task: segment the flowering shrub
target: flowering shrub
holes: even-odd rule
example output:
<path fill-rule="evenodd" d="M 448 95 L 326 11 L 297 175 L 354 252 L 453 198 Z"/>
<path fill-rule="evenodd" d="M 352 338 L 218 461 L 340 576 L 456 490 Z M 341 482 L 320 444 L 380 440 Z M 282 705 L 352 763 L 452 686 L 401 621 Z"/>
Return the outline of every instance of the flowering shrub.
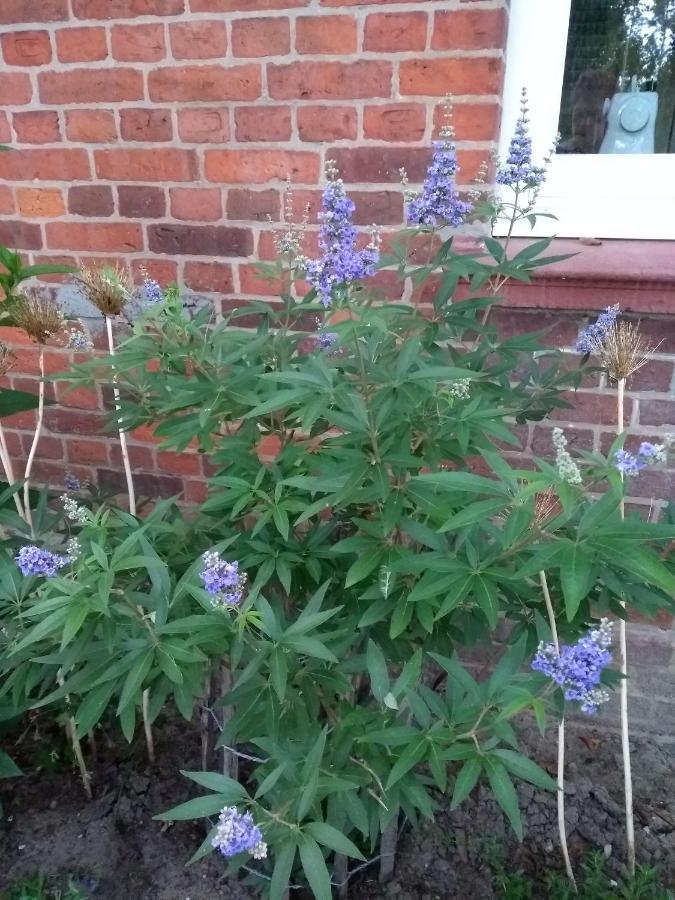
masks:
<path fill-rule="evenodd" d="M 261 875 L 273 899 L 303 875 L 316 897 L 327 900 L 345 856 L 360 860 L 375 855 L 381 838 L 434 813 L 438 791 L 450 793 L 455 807 L 485 778 L 518 834 L 522 833 L 514 777 L 554 790 L 557 783 L 519 752 L 512 719 L 531 709 L 541 724 L 567 700 L 592 710 L 604 696 L 608 625 L 591 628 L 597 614 L 622 615 L 626 603 L 648 613 L 673 603 L 675 578 L 657 554 L 658 543 L 673 538 L 675 529 L 621 517 L 624 484 L 614 462 L 621 440 L 609 453 L 572 461 L 562 433 L 555 435 L 556 465 L 538 459 L 535 470 L 512 468 L 499 448 L 517 445 L 512 423 L 543 419 L 580 380 L 559 351 L 543 349 L 536 334 L 500 340 L 485 316 L 497 299 L 492 288 L 510 277 L 527 279 L 544 260 L 549 241 L 537 241 L 511 258 L 499 242 L 486 238 L 486 252 L 458 253 L 439 227 L 470 214 L 457 197 L 449 138 L 436 149 L 424 191 L 408 205 L 411 224 L 389 255 L 378 258 L 377 242 L 359 251 L 351 218 L 353 207 L 334 171 L 324 193 L 320 259 L 307 262 L 291 229 L 284 237 L 279 265 L 268 271 L 284 286 L 280 304 L 247 306 L 216 322 L 210 310 L 185 311 L 174 292 L 157 295 L 145 285 L 145 310 L 128 338 L 107 357 L 79 365 L 67 376 L 74 384 L 105 380 L 115 390 L 114 428 L 153 427 L 163 446 L 179 452 L 194 443 L 214 470 L 201 508 L 183 513 L 174 502 L 161 502 L 139 518 L 117 506 L 83 492 L 44 507 L 34 523 L 35 545 L 13 553 L 26 537 L 18 528 L 0 557 L 3 693 L 17 708 L 68 704 L 76 740 L 110 714 L 131 741 L 140 714 L 148 741 L 153 722 L 170 701 L 189 721 L 198 705 L 219 721 L 219 740 L 229 775 L 203 770 L 186 775 L 209 792 L 161 815 L 166 820 L 207 817 L 211 828 L 196 858 L 215 849 Z M 490 639 L 503 618 L 511 627 L 505 651 L 491 677 L 478 683 L 461 663 L 462 649 Z M 431 287 L 431 310 L 405 303 L 382 303 L 369 278 L 377 266 L 389 266 L 408 284 Z M 540 183 L 522 125 L 508 162 L 509 180 L 526 194 Z M 118 278 L 89 273 L 84 277 L 109 325 L 127 301 Z M 538 575 L 547 572 L 546 600 L 568 646 L 553 649 Z M 472 298 L 452 303 L 459 281 L 470 284 Z M 533 671 L 523 665 L 543 640 Z M 313 287 L 305 297 L 294 288 L 306 278 Z M 247 762 L 240 781 L 233 775 L 239 758 Z M 271 460 L 262 449 L 270 440 L 278 450 Z M 414 262 L 421 241 L 428 262 Z"/>

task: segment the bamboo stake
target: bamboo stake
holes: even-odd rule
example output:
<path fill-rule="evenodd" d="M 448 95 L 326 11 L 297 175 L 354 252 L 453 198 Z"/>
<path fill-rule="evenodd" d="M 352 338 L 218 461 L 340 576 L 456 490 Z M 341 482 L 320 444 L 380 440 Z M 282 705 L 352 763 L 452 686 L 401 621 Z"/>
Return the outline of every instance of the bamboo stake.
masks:
<path fill-rule="evenodd" d="M 2 425 L 0 422 L 0 458 L 9 486 L 14 485 L 15 479 L 11 458 L 6 441 L 6 436 Z M 26 521 L 26 516 L 19 495 L 16 491 L 13 496 L 17 511 L 20 517 Z"/>
<path fill-rule="evenodd" d="M 39 361 L 39 366 L 40 380 L 38 392 L 38 407 L 35 433 L 31 445 L 24 475 L 23 501 L 26 517 L 26 521 L 31 530 L 31 536 L 34 540 L 35 535 L 30 507 L 29 493 L 30 485 L 30 477 L 41 433 L 44 415 L 44 409 L 45 387 L 44 378 L 45 374 L 44 367 L 44 347 L 40 344 Z"/>

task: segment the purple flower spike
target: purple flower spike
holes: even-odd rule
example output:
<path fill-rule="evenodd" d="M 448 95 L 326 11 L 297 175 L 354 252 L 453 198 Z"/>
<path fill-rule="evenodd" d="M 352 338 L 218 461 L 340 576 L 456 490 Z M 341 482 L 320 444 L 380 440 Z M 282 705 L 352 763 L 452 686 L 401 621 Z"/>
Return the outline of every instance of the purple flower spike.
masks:
<path fill-rule="evenodd" d="M 143 299 L 147 302 L 153 304 L 161 302 L 163 299 L 163 293 L 159 284 L 155 279 L 145 278 L 142 287 L 142 291 Z"/>
<path fill-rule="evenodd" d="M 204 565 L 201 574 L 205 589 L 211 596 L 212 606 L 217 607 L 237 606 L 241 602 L 246 581 L 246 575 L 239 572 L 238 562 L 230 563 L 222 559 L 217 551 L 210 551 L 203 554 L 202 558 Z"/>
<path fill-rule="evenodd" d="M 267 844 L 263 841 L 261 829 L 256 825 L 250 812 L 242 814 L 234 807 L 224 807 L 220 813 L 215 835 L 212 840 L 212 846 L 217 849 L 226 857 L 231 857 L 246 852 L 250 853 L 255 859 L 261 859 L 267 857 Z"/>
<path fill-rule="evenodd" d="M 581 331 L 575 344 L 577 352 L 587 354 L 596 352 L 601 348 L 603 343 L 611 329 L 615 326 L 617 318 L 620 313 L 620 306 L 617 304 L 611 307 L 607 307 L 599 316 L 596 322 L 588 326 Z"/>
<path fill-rule="evenodd" d="M 473 208 L 471 203 L 461 200 L 455 185 L 455 176 L 458 170 L 455 144 L 452 140 L 452 128 L 447 124 L 441 131 L 441 139 L 433 142 L 433 157 L 421 193 L 409 197 L 407 205 L 407 219 L 410 224 L 437 227 L 444 224 L 459 228 Z"/>
<path fill-rule="evenodd" d="M 23 576 L 43 576 L 48 578 L 56 576 L 61 568 L 65 566 L 72 560 L 67 556 L 61 556 L 33 545 L 28 545 L 21 548 L 17 554 L 16 563 Z"/>

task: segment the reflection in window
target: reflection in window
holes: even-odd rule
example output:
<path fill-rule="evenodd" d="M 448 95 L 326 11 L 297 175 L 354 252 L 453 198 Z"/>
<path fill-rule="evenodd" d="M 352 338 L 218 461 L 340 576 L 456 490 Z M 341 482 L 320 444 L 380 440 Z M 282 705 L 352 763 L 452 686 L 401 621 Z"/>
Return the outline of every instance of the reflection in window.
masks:
<path fill-rule="evenodd" d="M 558 153 L 675 153 L 675 0 L 572 0 L 559 127 L 561 138 Z"/>

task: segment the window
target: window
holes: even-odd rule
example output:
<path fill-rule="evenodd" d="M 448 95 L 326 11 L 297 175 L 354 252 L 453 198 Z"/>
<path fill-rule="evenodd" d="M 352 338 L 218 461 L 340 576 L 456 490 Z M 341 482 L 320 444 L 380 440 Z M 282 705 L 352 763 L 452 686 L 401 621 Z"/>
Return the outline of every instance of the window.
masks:
<path fill-rule="evenodd" d="M 545 156 L 557 132 L 561 137 L 539 205 L 559 220 L 539 220 L 536 233 L 575 237 L 674 239 L 675 230 L 675 0 L 512 0 L 500 152 L 504 156 L 517 114 L 521 87 L 528 88 L 534 156 Z M 529 233 L 527 223 L 518 233 Z"/>

